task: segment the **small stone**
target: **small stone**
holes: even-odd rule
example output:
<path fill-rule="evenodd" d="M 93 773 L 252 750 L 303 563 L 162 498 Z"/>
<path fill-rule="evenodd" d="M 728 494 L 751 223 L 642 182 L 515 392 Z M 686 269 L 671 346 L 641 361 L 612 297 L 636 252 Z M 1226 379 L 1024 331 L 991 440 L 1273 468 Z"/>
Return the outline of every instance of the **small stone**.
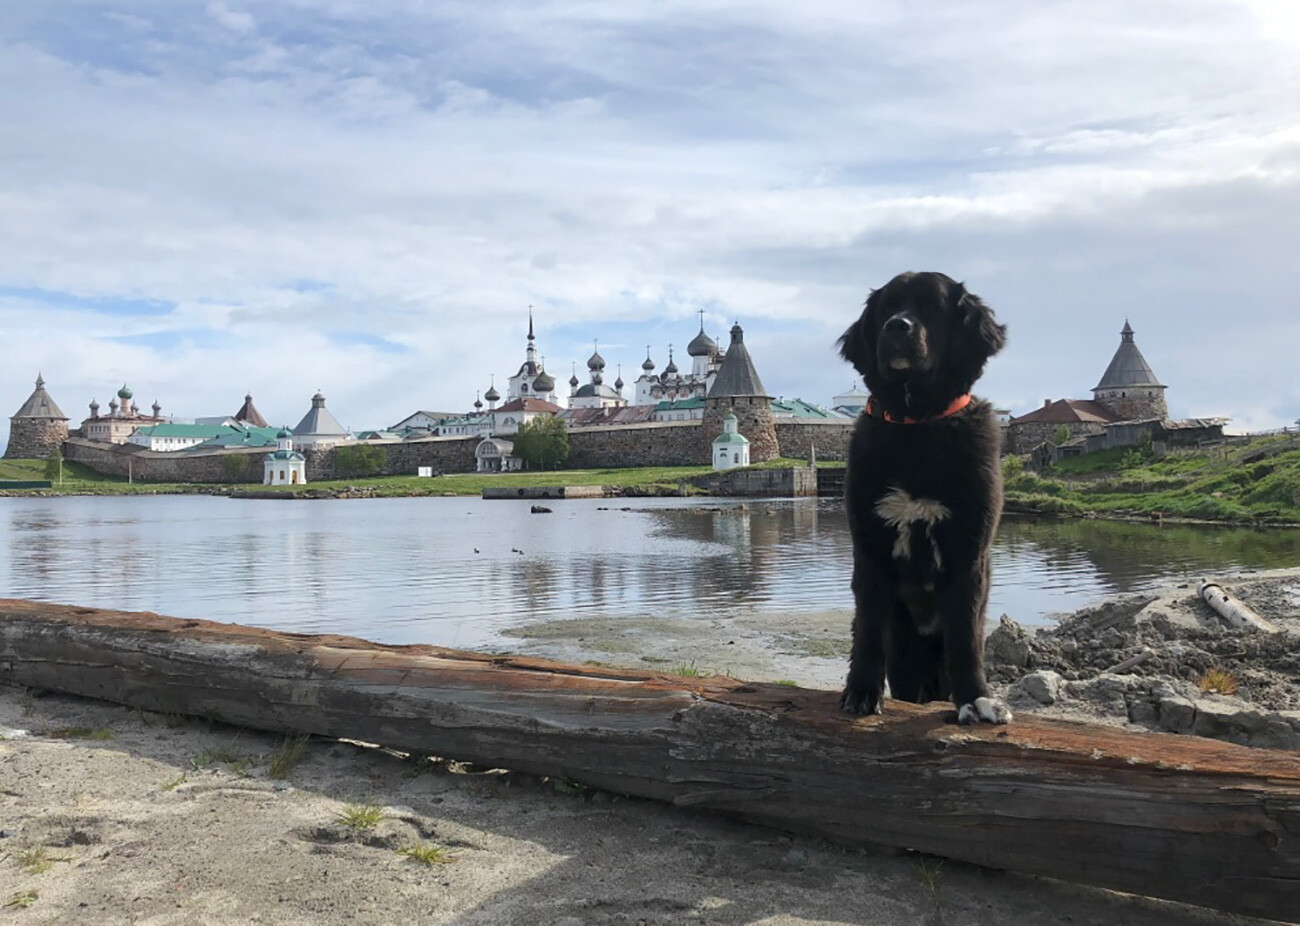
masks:
<path fill-rule="evenodd" d="M 991 664 L 1023 667 L 1028 664 L 1030 649 L 1029 637 L 1024 628 L 1004 613 L 1000 619 L 998 627 L 988 635 L 986 642 L 986 658 Z"/>
<path fill-rule="evenodd" d="M 782 858 L 782 864 L 787 867 L 799 870 L 806 868 L 810 862 L 810 857 L 808 852 L 804 848 L 796 847 L 789 850 Z"/>
<path fill-rule="evenodd" d="M 1058 673 L 1050 670 L 1038 670 L 1028 674 L 1018 681 L 1014 687 L 1039 704 L 1046 705 L 1053 704 L 1059 697 L 1064 680 Z"/>

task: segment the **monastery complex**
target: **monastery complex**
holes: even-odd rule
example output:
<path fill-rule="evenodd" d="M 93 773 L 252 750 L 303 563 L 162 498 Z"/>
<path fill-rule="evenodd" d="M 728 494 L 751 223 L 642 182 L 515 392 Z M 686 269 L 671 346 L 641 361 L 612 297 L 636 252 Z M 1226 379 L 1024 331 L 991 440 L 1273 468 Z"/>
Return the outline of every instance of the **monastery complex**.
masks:
<path fill-rule="evenodd" d="M 666 366 L 660 372 L 648 351 L 637 380 L 628 385 L 619 374 L 607 383 L 607 363 L 596 348 L 586 363 L 586 382 L 574 370 L 565 388 L 543 367 L 530 309 L 523 363 L 507 380 L 504 397 L 492 383 L 465 414 L 418 410 L 389 428 L 352 433 L 342 426 L 318 391 L 294 428 L 271 428 L 248 394 L 234 415 L 177 423 L 164 416 L 158 400 L 142 411 L 125 383 L 105 410 L 92 398 L 87 416 L 73 429 L 38 373 L 35 390 L 12 417 L 6 458 L 46 459 L 56 452 L 103 472 L 156 481 L 297 483 L 334 476 L 334 448 L 360 442 L 385 448 L 385 474 L 514 470 L 523 466 L 513 454 L 513 438 L 524 424 L 542 415 L 563 420 L 570 438 L 570 468 L 709 464 L 725 470 L 782 457 L 807 460 L 843 458 L 852 425 L 868 396 L 855 388 L 835 397 L 833 408 L 771 397 L 745 344 L 742 326 L 734 324 L 725 350 L 701 328 L 687 346 L 688 368 L 678 368 L 670 348 Z M 1222 437 L 1223 419 L 1169 420 L 1163 385 L 1137 346 L 1133 329 L 1126 321 L 1115 353 L 1088 399 L 1057 399 L 1018 417 L 1003 412 L 1006 450 L 1043 464 L 1067 455 L 1148 441 L 1183 443 Z"/>

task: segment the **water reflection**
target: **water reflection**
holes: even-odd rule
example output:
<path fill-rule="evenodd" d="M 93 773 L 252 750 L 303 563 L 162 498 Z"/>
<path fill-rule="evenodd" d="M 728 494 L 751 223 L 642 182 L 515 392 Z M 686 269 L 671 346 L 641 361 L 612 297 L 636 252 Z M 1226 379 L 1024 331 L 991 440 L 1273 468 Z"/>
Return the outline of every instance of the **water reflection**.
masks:
<path fill-rule="evenodd" d="M 806 614 L 850 610 L 851 551 L 846 520 L 837 500 L 735 501 L 648 500 L 624 507 L 586 499 L 556 503 L 552 514 L 533 515 L 527 502 L 464 499 L 405 499 L 302 503 L 239 501 L 204 497 L 0 499 L 0 595 L 209 618 L 301 632 L 340 632 L 393 642 L 426 642 L 465 647 L 497 645 L 499 631 L 533 621 L 576 616 L 712 617 L 756 612 Z M 1146 590 L 1166 580 L 1254 567 L 1300 566 L 1300 533 L 1087 522 L 1042 523 L 1008 519 L 997 540 L 991 609 L 1030 624 L 1118 593 Z"/>

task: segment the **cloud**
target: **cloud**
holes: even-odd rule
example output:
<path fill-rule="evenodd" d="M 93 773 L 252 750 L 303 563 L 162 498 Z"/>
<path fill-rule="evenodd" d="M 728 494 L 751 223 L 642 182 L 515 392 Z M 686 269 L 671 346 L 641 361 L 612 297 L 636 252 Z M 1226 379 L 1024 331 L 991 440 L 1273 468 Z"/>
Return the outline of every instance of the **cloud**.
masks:
<path fill-rule="evenodd" d="M 260 405 L 296 421 L 319 386 L 342 419 L 365 427 L 391 424 L 417 407 L 466 408 L 494 373 L 500 385 L 521 362 L 529 303 L 553 374 L 586 359 L 593 338 L 630 383 L 650 343 L 660 365 L 698 331 L 698 308 L 717 337 L 739 318 L 765 383 L 776 393 L 826 402 L 853 377 L 830 348 L 869 290 L 902 269 L 944 269 L 989 299 L 1012 328 L 1010 348 L 990 366 L 984 391 L 1021 412 L 1052 396 L 1088 397 L 1128 317 L 1179 413 L 1219 412 L 1259 427 L 1293 420 L 1295 403 L 1279 332 L 1293 314 L 1298 280 L 1285 235 L 1300 204 L 1300 76 L 1289 6 L 1269 3 L 1091 3 L 1087 10 L 1006 0 L 990 3 L 510 3 L 323 2 L 213 3 L 198 12 L 159 1 L 88 9 L 53 0 L 0 13 L 0 114 L 14 130 L 0 150 L 0 328 L 4 333 L 1 388 L 18 407 L 40 363 L 60 403 L 82 404 L 105 382 L 151 383 L 167 409 L 183 415 L 217 414 L 253 387 Z"/>

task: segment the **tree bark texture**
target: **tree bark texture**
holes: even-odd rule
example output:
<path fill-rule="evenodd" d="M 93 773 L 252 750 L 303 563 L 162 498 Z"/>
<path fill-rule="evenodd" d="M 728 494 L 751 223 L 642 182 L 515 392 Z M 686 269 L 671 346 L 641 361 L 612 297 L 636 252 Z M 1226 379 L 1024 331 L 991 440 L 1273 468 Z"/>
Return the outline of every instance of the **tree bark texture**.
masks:
<path fill-rule="evenodd" d="M 389 646 L 341 636 L 310 636 L 154 615 L 0 599 L 0 682 L 114 701 L 141 709 L 205 716 L 246 727 L 362 740 L 404 750 L 567 779 L 620 793 L 734 813 L 755 822 L 851 844 L 902 847 L 981 864 L 1277 919 L 1300 917 L 1300 756 L 1168 734 L 1144 734 L 1018 714 L 1011 726 L 957 726 L 952 708 L 888 702 L 883 716 L 856 718 L 837 710 L 837 693 L 716 678 L 688 678 L 418 646 Z"/>

